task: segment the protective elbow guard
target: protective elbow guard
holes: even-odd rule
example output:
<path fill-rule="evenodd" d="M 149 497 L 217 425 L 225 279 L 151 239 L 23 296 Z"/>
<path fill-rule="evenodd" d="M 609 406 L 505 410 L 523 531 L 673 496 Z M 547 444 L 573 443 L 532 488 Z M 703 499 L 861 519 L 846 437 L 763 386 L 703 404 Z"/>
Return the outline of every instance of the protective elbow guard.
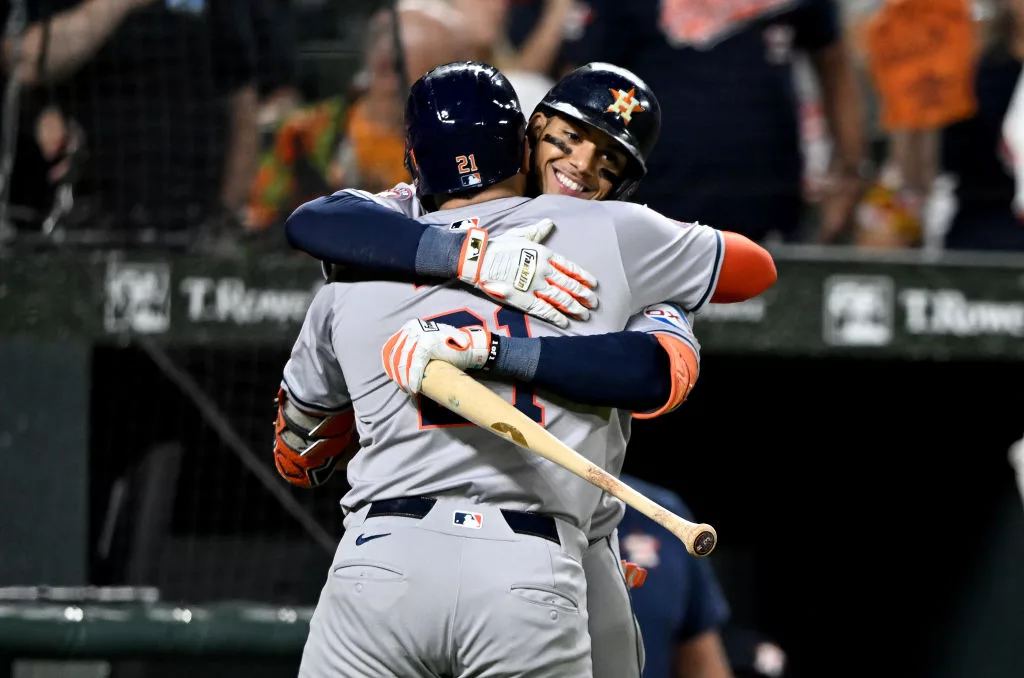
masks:
<path fill-rule="evenodd" d="M 651 419 L 671 411 L 677 407 L 686 400 L 696 381 L 698 375 L 699 367 L 697 356 L 693 349 L 685 342 L 675 336 L 663 333 L 656 333 L 656 338 L 668 355 L 670 364 L 672 386 L 669 398 L 665 405 L 655 411 L 646 413 L 634 413 L 633 416 L 638 419 Z"/>
<path fill-rule="evenodd" d="M 280 475 L 293 485 L 306 488 L 317 487 L 325 482 L 344 459 L 343 455 L 351 440 L 354 427 L 354 414 L 351 409 L 332 415 L 327 415 L 303 411 L 290 400 L 283 388 L 278 390 L 274 453 L 275 465 Z"/>

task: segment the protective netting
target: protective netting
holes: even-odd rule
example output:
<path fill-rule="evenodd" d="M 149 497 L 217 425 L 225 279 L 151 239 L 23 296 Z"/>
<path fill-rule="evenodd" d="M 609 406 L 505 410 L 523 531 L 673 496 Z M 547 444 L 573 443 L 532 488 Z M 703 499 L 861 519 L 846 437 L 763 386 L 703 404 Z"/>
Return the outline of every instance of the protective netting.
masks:
<path fill-rule="evenodd" d="M 94 356 L 90 490 L 96 583 L 157 586 L 163 600 L 214 601 L 245 599 L 295 604 L 314 603 L 341 530 L 339 499 L 347 487 L 341 474 L 317 491 L 292 488 L 273 472 L 271 458 L 273 402 L 288 348 L 256 345 L 170 349 L 150 345 L 97 349 Z"/>
<path fill-rule="evenodd" d="M 368 15 L 386 4 L 378 0 L 113 0 L 106 2 L 11 0 L 0 3 L 10 57 L 5 73 L 0 153 L 0 248 L 147 248 L 149 255 L 206 244 L 205 254 L 238 253 L 238 238 L 219 249 L 223 236 L 246 223 L 252 182 L 243 165 L 257 166 L 273 156 L 286 110 L 298 116 L 308 102 L 341 100 L 360 66 L 363 30 Z M 273 402 L 289 342 L 210 346 L 200 341 L 167 348 L 128 335 L 124 342 L 92 349 L 89 425 L 89 584 L 153 586 L 161 600 L 202 602 L 239 599 L 296 604 L 314 603 L 340 532 L 339 499 L 345 488 L 343 477 L 321 492 L 297 491 L 274 474 L 271 456 Z M 321 180 L 311 190 L 328 190 Z"/>
<path fill-rule="evenodd" d="M 2 138 L 0 149 L 0 243 L 10 240 L 124 245 L 146 243 L 183 247 L 195 245 L 198 233 L 209 239 L 242 230 L 254 222 L 248 214 L 254 169 L 273 151 L 284 114 L 345 94 L 361 64 L 362 32 L 368 14 L 385 3 L 379 0 L 113 0 L 109 2 L 4 0 L 0 6 L 6 36 Z"/>

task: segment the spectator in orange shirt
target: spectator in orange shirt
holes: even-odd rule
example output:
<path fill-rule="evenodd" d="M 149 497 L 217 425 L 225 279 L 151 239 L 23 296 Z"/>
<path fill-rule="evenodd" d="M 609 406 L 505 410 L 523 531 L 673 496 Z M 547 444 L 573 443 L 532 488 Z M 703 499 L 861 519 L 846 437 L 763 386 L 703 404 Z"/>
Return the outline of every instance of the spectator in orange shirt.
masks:
<path fill-rule="evenodd" d="M 888 138 L 888 159 L 878 180 L 867 193 L 857 213 L 856 243 L 869 246 L 902 247 L 917 245 L 922 240 L 925 209 L 939 171 L 939 136 L 942 127 L 972 115 L 976 107 L 972 84 L 977 29 L 972 20 L 969 0 L 887 0 L 883 7 L 863 23 L 863 48 L 880 103 L 880 123 Z"/>

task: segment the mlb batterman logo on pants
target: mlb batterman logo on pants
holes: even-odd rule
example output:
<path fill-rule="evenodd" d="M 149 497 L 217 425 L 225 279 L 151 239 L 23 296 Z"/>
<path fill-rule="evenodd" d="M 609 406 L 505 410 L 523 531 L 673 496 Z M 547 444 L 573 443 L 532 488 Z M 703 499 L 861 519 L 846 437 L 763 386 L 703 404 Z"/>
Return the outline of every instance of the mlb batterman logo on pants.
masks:
<path fill-rule="evenodd" d="M 461 511 L 455 511 L 453 515 L 453 524 L 459 526 L 471 529 L 480 529 L 482 525 L 483 514 Z"/>

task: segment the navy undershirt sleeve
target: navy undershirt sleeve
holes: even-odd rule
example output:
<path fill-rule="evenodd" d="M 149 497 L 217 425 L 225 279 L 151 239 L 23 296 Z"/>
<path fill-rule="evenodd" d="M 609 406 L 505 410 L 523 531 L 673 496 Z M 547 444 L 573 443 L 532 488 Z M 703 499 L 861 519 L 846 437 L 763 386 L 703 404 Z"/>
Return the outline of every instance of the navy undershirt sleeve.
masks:
<path fill-rule="evenodd" d="M 342 192 L 305 203 L 293 212 L 286 221 L 285 230 L 288 242 L 294 248 L 308 253 L 321 261 L 384 272 L 452 277 L 458 261 L 458 255 L 464 235 L 431 228 L 408 217 L 366 199 Z"/>
<path fill-rule="evenodd" d="M 500 338 L 499 357 L 492 371 L 535 384 L 559 396 L 583 405 L 602 406 L 637 412 L 655 410 L 665 405 L 671 395 L 672 381 L 669 357 L 654 335 L 640 332 L 625 331 L 607 334 L 570 337 Z M 539 353 L 535 344 L 540 343 Z"/>

